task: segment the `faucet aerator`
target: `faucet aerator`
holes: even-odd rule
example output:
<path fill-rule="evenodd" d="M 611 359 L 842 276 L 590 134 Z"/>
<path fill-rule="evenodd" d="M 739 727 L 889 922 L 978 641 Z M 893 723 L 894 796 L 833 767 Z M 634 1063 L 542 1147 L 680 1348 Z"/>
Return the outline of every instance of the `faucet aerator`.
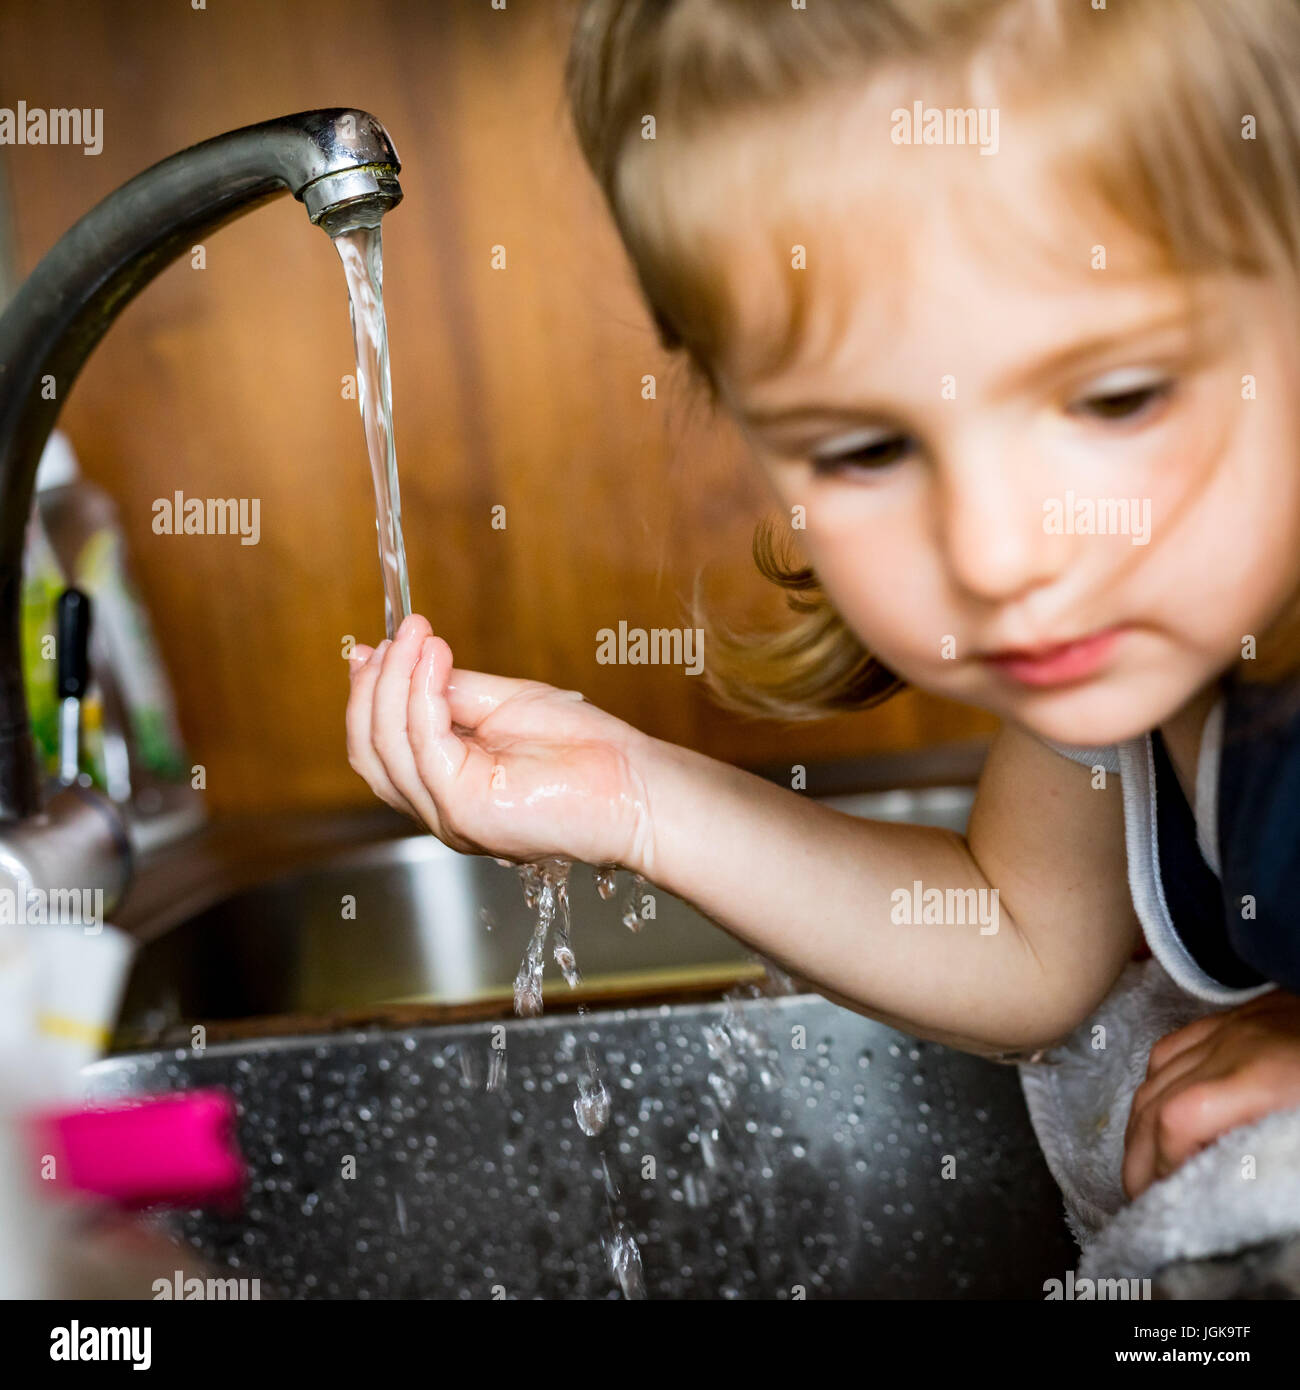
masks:
<path fill-rule="evenodd" d="M 324 175 L 303 188 L 299 194 L 313 224 L 321 226 L 331 238 L 362 228 L 376 228 L 385 214 L 400 202 L 403 195 L 395 168 L 383 164 L 346 169 Z"/>

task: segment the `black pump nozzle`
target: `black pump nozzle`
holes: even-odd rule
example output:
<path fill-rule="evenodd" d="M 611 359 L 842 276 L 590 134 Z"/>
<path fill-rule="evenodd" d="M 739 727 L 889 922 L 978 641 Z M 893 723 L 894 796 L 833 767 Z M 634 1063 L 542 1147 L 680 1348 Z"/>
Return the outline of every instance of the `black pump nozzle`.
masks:
<path fill-rule="evenodd" d="M 91 613 L 91 601 L 85 593 L 75 588 L 68 588 L 61 594 L 57 604 L 57 684 L 59 698 L 83 699 L 89 682 L 89 663 L 88 656 Z"/>
<path fill-rule="evenodd" d="M 60 781 L 66 786 L 78 781 L 80 770 L 80 744 L 81 704 L 89 684 L 89 638 L 91 615 L 91 600 L 84 592 L 70 587 L 61 594 L 57 604 L 56 668 L 57 690 L 60 702 Z"/>

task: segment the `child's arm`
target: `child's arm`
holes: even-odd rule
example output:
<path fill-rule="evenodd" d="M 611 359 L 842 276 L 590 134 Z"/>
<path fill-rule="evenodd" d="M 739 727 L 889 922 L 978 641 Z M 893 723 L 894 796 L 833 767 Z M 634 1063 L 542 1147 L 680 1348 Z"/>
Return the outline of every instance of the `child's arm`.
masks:
<path fill-rule="evenodd" d="M 654 881 L 691 902 L 737 936 L 806 978 L 833 999 L 914 1033 L 980 1053 L 1021 1052 L 1057 1042 L 1095 1009 L 1129 959 L 1140 935 L 1127 884 L 1119 778 L 1094 791 L 1089 770 L 1061 757 L 1012 725 L 1005 725 L 994 740 L 981 777 L 967 837 L 938 829 L 852 818 L 702 755 L 657 741 L 647 763 L 655 848 Z M 917 879 L 924 889 L 998 889 L 1000 909 L 996 934 L 984 935 L 977 925 L 896 923 L 890 919 L 895 889 L 911 897 Z"/>
<path fill-rule="evenodd" d="M 1275 989 L 1229 1011 L 1201 1019 L 1160 1039 L 1151 1050 L 1147 1078 L 1134 1095 L 1127 1132 L 1123 1179 L 1126 1193 L 1133 1198 L 1230 1129 L 1249 1123 L 1277 1110 L 1300 1106 L 1300 997 Z"/>
<path fill-rule="evenodd" d="M 415 816 L 454 848 L 518 859 L 558 856 L 625 865 L 689 901 L 739 938 L 807 978 L 833 998 L 912 1032 L 980 1052 L 1025 1051 L 1057 1041 L 1095 1008 L 1131 954 L 1138 934 L 1126 880 L 1119 782 L 1092 791 L 1089 773 L 1010 725 L 994 741 L 979 787 L 968 835 L 853 818 L 702 755 L 647 737 L 576 696 L 536 683 L 452 670 L 450 649 L 416 616 L 374 656 L 362 647 L 353 662 L 347 729 L 350 761 L 381 798 Z M 924 889 L 999 890 L 997 932 L 985 935 L 975 912 L 961 925 L 892 922 L 895 890 L 911 899 L 917 879 Z"/>

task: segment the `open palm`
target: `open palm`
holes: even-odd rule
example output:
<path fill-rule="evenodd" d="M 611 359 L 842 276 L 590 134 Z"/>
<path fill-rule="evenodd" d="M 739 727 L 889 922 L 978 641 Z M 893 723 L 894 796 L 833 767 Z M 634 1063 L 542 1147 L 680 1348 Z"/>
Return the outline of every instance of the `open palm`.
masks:
<path fill-rule="evenodd" d="M 406 618 L 394 641 L 373 650 L 357 646 L 350 662 L 352 687 L 347 712 L 349 763 L 383 800 L 420 821 L 449 846 L 524 862 L 557 856 L 638 868 L 648 860 L 649 816 L 643 784 L 633 762 L 642 736 L 632 727 L 587 702 L 580 694 L 535 682 L 454 669 L 450 649 L 421 616 Z"/>

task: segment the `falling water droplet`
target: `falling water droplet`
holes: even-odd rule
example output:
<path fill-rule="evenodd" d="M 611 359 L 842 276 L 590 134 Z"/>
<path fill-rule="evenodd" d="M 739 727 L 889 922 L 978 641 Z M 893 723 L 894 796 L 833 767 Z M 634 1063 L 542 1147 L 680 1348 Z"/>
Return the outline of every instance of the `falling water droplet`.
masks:
<path fill-rule="evenodd" d="M 554 875 L 556 902 L 556 937 L 553 954 L 555 960 L 570 988 L 575 988 L 582 982 L 570 941 L 571 921 L 567 876 L 571 865 L 566 861 L 551 861 L 561 866 Z"/>
<path fill-rule="evenodd" d="M 609 1095 L 599 1076 L 589 1049 L 587 1050 L 587 1069 L 578 1076 L 579 1095 L 573 1102 L 574 1113 L 580 1127 L 588 1137 L 594 1137 L 603 1132 L 609 1120 L 611 1105 Z"/>
<path fill-rule="evenodd" d="M 479 1078 L 481 1074 L 477 1060 L 466 1045 L 459 1045 L 455 1048 L 461 1076 L 462 1084 L 468 1087 L 477 1089 Z"/>
<path fill-rule="evenodd" d="M 640 1251 L 635 1239 L 626 1223 L 618 1222 L 611 1237 L 606 1238 L 605 1247 L 611 1271 L 626 1300 L 638 1300 L 646 1297 Z"/>
<path fill-rule="evenodd" d="M 639 933 L 643 925 L 639 912 L 641 890 L 647 881 L 638 873 L 633 878 L 624 901 L 621 917 L 622 926 L 634 933 Z"/>
<path fill-rule="evenodd" d="M 683 1184 L 683 1191 L 686 1203 L 689 1208 L 697 1210 L 703 1208 L 708 1205 L 708 1187 L 704 1180 L 696 1174 L 689 1172 L 684 1175 Z"/>

